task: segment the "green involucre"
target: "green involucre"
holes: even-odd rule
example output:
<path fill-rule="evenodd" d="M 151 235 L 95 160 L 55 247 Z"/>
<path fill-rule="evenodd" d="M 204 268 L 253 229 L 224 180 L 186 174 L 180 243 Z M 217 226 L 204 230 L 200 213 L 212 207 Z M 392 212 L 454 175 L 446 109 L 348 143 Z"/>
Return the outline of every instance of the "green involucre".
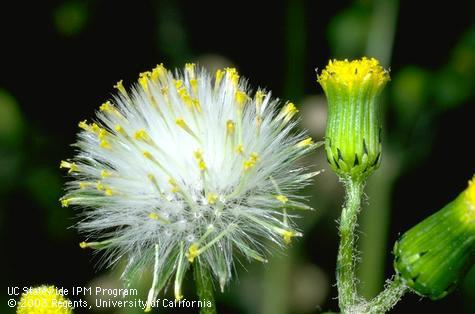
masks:
<path fill-rule="evenodd" d="M 341 177 L 349 177 L 353 180 L 363 181 L 379 166 L 381 158 L 381 132 L 382 128 L 380 106 L 378 102 L 378 97 L 385 85 L 389 79 L 389 74 L 379 64 L 377 60 L 364 58 L 360 60 L 346 61 L 332 60 L 318 77 L 318 81 L 321 85 L 327 98 L 328 106 L 328 112 L 326 134 L 326 150 L 328 162 L 334 171 Z"/>
<path fill-rule="evenodd" d="M 405 233 L 395 245 L 394 250 L 395 259 L 394 264 L 395 269 L 400 277 L 408 287 L 418 294 L 433 299 L 439 299 L 444 297 L 453 290 L 473 264 L 475 256 L 475 225 L 471 206 L 467 200 L 464 192 L 442 209 L 424 220 Z"/>

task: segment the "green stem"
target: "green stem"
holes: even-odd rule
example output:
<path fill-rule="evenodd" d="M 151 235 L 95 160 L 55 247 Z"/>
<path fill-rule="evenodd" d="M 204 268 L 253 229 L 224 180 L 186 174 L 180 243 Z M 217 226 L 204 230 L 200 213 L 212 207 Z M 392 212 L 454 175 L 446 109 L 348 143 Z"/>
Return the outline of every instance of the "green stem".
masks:
<path fill-rule="evenodd" d="M 374 314 L 384 313 L 388 311 L 400 300 L 407 290 L 407 288 L 397 277 L 393 280 L 389 280 L 384 291 L 383 291 L 377 296 L 373 299 L 367 304 L 367 310 L 363 313 Z"/>
<path fill-rule="evenodd" d="M 362 253 L 362 262 L 358 267 L 358 277 L 363 284 L 359 287 L 359 291 L 362 296 L 369 299 L 374 297 L 380 292 L 385 280 L 385 272 L 386 254 L 388 247 L 387 241 L 390 219 L 391 199 L 391 195 L 400 167 L 400 156 L 390 149 L 383 149 L 384 161 L 379 168 L 368 181 L 367 187 L 366 191 L 370 197 L 370 202 L 361 215 L 360 222 L 360 228 L 365 236 L 361 237 L 359 249 Z"/>
<path fill-rule="evenodd" d="M 336 271 L 340 310 L 344 313 L 351 307 L 359 302 L 357 291 L 355 271 L 355 229 L 357 225 L 357 219 L 361 204 L 364 186 L 364 182 L 347 179 L 343 179 L 346 192 L 346 201 L 341 214 L 339 230 L 340 238 L 340 243 L 337 261 L 337 269 Z"/>
<path fill-rule="evenodd" d="M 198 260 L 196 260 L 194 266 L 194 276 L 195 284 L 199 300 L 205 301 L 205 305 L 210 301 L 212 306 L 208 307 L 204 307 L 200 308 L 200 314 L 217 314 L 216 306 L 214 298 L 214 291 L 212 282 L 211 277 L 209 272 L 207 268 L 202 267 Z"/>
<path fill-rule="evenodd" d="M 377 314 L 384 313 L 390 310 L 401 298 L 407 290 L 407 287 L 397 278 L 388 281 L 384 291 L 368 302 L 359 296 L 357 290 L 357 279 L 355 274 L 356 250 L 356 240 L 355 233 L 364 190 L 365 182 L 353 180 L 349 178 L 342 179 L 346 192 L 346 201 L 341 214 L 339 230 L 340 238 L 340 244 L 337 262 L 337 281 L 340 309 L 342 313 L 354 313 Z"/>

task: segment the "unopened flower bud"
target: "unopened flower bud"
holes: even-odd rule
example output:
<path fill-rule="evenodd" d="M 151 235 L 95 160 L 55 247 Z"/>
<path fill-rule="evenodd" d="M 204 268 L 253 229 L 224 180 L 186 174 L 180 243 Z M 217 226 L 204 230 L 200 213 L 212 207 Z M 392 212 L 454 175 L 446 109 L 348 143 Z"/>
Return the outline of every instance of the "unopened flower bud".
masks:
<path fill-rule="evenodd" d="M 399 276 L 408 287 L 418 294 L 433 299 L 443 298 L 455 288 L 460 279 L 462 279 L 473 264 L 475 256 L 475 177 L 469 183 L 469 187 L 455 199 L 439 211 L 427 218 L 405 233 L 396 244 L 394 249 L 395 259 L 394 266 Z"/>
<path fill-rule="evenodd" d="M 328 114 L 326 132 L 326 149 L 328 162 L 332 168 L 339 176 L 348 177 L 357 180 L 364 180 L 379 166 L 381 157 L 381 128 L 380 107 L 377 98 L 389 79 L 388 71 L 384 70 L 376 59 L 363 57 L 361 60 L 345 61 L 331 60 L 325 69 L 318 76 L 318 81 L 326 94 L 328 105 Z"/>

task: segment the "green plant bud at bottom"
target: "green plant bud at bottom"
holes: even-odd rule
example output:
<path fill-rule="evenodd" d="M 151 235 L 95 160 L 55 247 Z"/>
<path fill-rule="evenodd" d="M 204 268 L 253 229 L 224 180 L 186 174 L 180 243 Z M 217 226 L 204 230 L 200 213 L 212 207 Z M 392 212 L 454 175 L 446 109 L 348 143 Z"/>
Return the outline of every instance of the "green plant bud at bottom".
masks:
<path fill-rule="evenodd" d="M 461 194 L 452 202 L 405 233 L 396 243 L 394 249 L 395 260 L 394 265 L 397 274 L 408 287 L 418 294 L 436 300 L 444 297 L 455 288 L 459 280 L 463 278 L 474 262 L 475 252 L 475 206 L 468 200 L 469 189 Z"/>

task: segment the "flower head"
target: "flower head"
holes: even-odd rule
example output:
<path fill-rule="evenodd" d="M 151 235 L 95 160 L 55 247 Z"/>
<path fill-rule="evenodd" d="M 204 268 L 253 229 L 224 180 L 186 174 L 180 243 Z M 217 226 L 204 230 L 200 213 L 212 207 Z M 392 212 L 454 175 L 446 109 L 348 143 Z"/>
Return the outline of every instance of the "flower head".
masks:
<path fill-rule="evenodd" d="M 452 291 L 474 263 L 475 246 L 475 175 L 466 188 L 458 197 L 436 213 L 422 221 L 404 234 L 394 247 L 395 260 L 394 265 L 399 277 L 414 291 L 419 294 L 434 299 L 442 298 Z"/>
<path fill-rule="evenodd" d="M 381 90 L 389 80 L 389 75 L 387 71 L 383 69 L 377 59 L 363 57 L 362 59 L 349 61 L 347 60 L 330 60 L 327 66 L 318 77 L 318 81 L 322 86 L 322 88 L 326 91 L 332 88 L 351 89 L 355 89 L 360 88 L 364 85 L 369 85 L 376 92 Z"/>
<path fill-rule="evenodd" d="M 71 314 L 72 312 L 71 308 L 67 299 L 64 298 L 58 291 L 56 287 L 52 286 L 41 286 L 29 290 L 23 294 L 17 307 L 17 314 Z"/>
<path fill-rule="evenodd" d="M 326 95 L 328 103 L 328 114 L 326 134 L 326 150 L 329 163 L 333 170 L 342 177 L 350 177 L 356 180 L 365 180 L 379 165 L 381 157 L 381 130 L 380 107 L 377 102 L 377 98 L 389 79 L 388 71 L 384 70 L 376 59 L 361 58 L 363 59 L 350 61 L 331 60 L 325 69 L 318 76 L 317 80 L 322 87 Z"/>
<path fill-rule="evenodd" d="M 79 123 L 78 153 L 74 158 L 60 163 L 74 179 L 68 183 L 67 194 L 60 200 L 63 206 L 76 205 L 84 208 L 84 218 L 77 226 L 95 241 L 81 243 L 81 247 L 105 249 L 111 265 L 124 255 L 129 262 L 123 276 L 128 279 L 144 266 L 154 265 L 154 284 L 149 295 L 149 301 L 154 298 L 163 285 L 175 274 L 175 297 L 181 299 L 181 282 L 188 267 L 198 259 L 201 265 L 208 268 L 223 287 L 231 277 L 234 248 L 248 258 L 264 261 L 269 239 L 281 245 L 302 234 L 295 230 L 287 210 L 291 208 L 307 208 L 292 191 L 306 184 L 315 173 L 308 173 L 294 162 L 315 148 L 316 144 L 302 133 L 294 132 L 296 108 L 294 104 L 288 103 L 279 111 L 279 101 L 259 89 L 253 96 L 246 83 L 233 68 L 218 70 L 214 76 L 196 68 L 194 64 L 187 64 L 183 72 L 171 73 L 160 64 L 150 72 L 141 73 L 138 83 L 128 92 L 120 82 L 116 85 L 119 92 L 117 96 L 101 105 L 94 122 L 83 121 Z"/>

